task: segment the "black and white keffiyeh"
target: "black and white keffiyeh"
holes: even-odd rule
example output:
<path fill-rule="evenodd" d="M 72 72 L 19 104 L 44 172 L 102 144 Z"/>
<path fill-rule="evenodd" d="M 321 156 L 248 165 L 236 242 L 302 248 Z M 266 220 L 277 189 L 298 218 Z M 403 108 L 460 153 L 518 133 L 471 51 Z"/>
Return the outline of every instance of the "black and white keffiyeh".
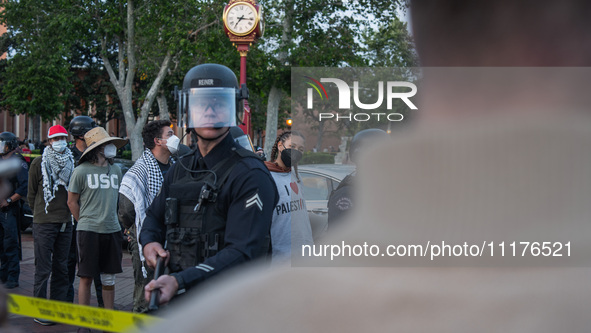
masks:
<path fill-rule="evenodd" d="M 134 205 L 135 215 L 136 235 L 139 236 L 143 222 L 146 216 L 146 211 L 160 190 L 164 179 L 161 171 L 159 167 L 158 162 L 152 152 L 146 148 L 142 154 L 134 164 L 127 172 L 123 178 L 120 187 L 119 192 L 129 199 Z M 141 244 L 138 243 L 141 262 L 144 261 Z M 144 267 L 142 266 L 145 278 L 147 276 Z"/>
<path fill-rule="evenodd" d="M 152 152 L 146 148 L 142 154 L 134 164 L 128 171 L 122 182 L 120 192 L 130 199 L 136 208 L 142 203 L 144 204 L 146 209 L 148 207 L 159 192 L 163 181 L 163 177 L 157 161 Z"/>
<path fill-rule="evenodd" d="M 48 146 L 43 152 L 41 164 L 41 169 L 43 180 L 43 192 L 45 204 L 45 212 L 48 213 L 47 209 L 50 203 L 55 197 L 55 193 L 59 185 L 64 186 L 67 191 L 70 178 L 74 169 L 74 161 L 72 153 L 69 149 L 65 149 L 63 153 L 58 153 Z"/>

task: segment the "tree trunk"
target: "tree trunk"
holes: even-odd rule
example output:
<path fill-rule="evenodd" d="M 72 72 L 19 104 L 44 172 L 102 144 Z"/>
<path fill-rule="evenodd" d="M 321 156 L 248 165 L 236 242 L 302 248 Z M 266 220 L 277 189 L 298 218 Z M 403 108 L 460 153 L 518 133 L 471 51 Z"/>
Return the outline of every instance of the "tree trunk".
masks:
<path fill-rule="evenodd" d="M 159 108 L 159 116 L 160 120 L 169 120 L 170 122 L 170 116 L 169 112 L 166 98 L 163 92 L 159 92 L 161 93 L 156 97 Z"/>
<path fill-rule="evenodd" d="M 171 53 L 167 51 L 167 54 L 161 65 L 158 75 L 152 84 L 141 107 L 141 110 L 134 127 L 130 139 L 132 151 L 132 160 L 137 160 L 143 152 L 143 140 L 141 136 L 141 133 L 146 122 L 151 108 L 162 83 L 167 73 L 170 63 L 171 58 Z"/>
<path fill-rule="evenodd" d="M 28 131 L 28 135 L 27 139 L 31 140 L 33 142 L 37 141 L 36 140 L 36 138 L 34 136 L 34 125 L 33 116 L 29 115 L 27 116 L 28 120 L 28 128 L 27 126 Z"/>
<path fill-rule="evenodd" d="M 267 118 L 265 138 L 264 149 L 266 156 L 270 157 L 273 144 L 277 136 L 278 111 L 283 92 L 277 88 L 274 83 L 270 91 L 267 104 Z M 286 63 L 288 55 L 286 48 L 286 46 L 292 39 L 293 28 L 292 25 L 292 18 L 294 10 L 294 2 L 290 0 L 285 2 L 285 17 L 282 24 L 283 28 L 281 43 L 279 48 L 278 59 L 282 67 Z"/>
<path fill-rule="evenodd" d="M 119 97 L 126 124 L 126 128 L 132 151 L 132 160 L 137 160 L 143 151 L 143 142 L 141 133 L 146 122 L 150 110 L 170 65 L 170 61 L 172 57 L 170 52 L 167 53 L 162 63 L 158 74 L 151 86 L 141 107 L 138 118 L 136 119 L 132 103 L 133 99 L 132 91 L 135 74 L 137 68 L 135 42 L 135 24 L 133 16 L 134 10 L 134 1 L 128 0 L 127 5 L 127 29 L 125 38 L 126 42 L 121 41 L 121 36 L 118 37 L 118 76 L 114 71 L 106 54 L 107 43 L 104 37 L 101 44 L 102 50 L 101 57 L 108 73 L 111 82 L 115 88 Z"/>
<path fill-rule="evenodd" d="M 143 141 L 141 134 L 144 126 L 140 126 L 142 127 L 136 125 L 133 130 L 129 136 L 129 140 L 132 152 L 132 161 L 136 161 L 144 150 Z M 136 152 L 138 152 L 136 157 Z"/>
<path fill-rule="evenodd" d="M 33 141 L 36 142 L 41 142 L 42 140 L 42 136 L 40 136 L 41 126 L 41 116 L 39 115 L 35 115 L 33 120 L 32 133 Z"/>
<path fill-rule="evenodd" d="M 271 157 L 271 151 L 275 140 L 277 136 L 278 110 L 279 106 L 282 96 L 282 91 L 275 86 L 273 86 L 270 91 L 267 106 L 267 113 L 266 132 L 264 148 L 264 151 L 267 157 Z"/>
<path fill-rule="evenodd" d="M 324 131 L 324 122 L 318 122 L 318 136 L 316 146 L 316 148 L 318 152 L 322 152 L 321 148 L 322 146 L 323 137 Z"/>

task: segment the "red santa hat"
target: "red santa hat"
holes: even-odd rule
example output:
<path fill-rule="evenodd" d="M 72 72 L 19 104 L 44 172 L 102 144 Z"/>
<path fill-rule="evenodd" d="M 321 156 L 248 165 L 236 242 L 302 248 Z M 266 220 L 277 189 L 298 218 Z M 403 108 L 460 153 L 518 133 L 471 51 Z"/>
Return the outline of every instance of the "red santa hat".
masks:
<path fill-rule="evenodd" d="M 63 136 L 67 137 L 68 135 L 67 131 L 63 126 L 59 125 L 55 125 L 55 126 L 50 127 L 48 133 L 48 139 L 51 138 L 62 136 Z"/>

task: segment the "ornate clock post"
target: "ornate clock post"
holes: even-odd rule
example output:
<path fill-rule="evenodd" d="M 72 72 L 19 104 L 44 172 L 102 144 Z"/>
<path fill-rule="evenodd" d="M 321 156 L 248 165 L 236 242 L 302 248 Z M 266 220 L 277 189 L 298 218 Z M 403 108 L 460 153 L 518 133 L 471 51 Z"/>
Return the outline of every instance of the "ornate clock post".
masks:
<path fill-rule="evenodd" d="M 254 0 L 230 0 L 226 6 L 223 15 L 224 29 L 230 40 L 236 47 L 240 54 L 241 59 L 240 72 L 240 85 L 246 84 L 246 58 L 250 47 L 258 38 L 262 37 L 264 30 L 263 14 L 262 7 Z M 245 125 L 240 126 L 243 131 L 252 138 L 251 116 L 248 101 L 244 101 L 244 109 L 243 124 Z"/>

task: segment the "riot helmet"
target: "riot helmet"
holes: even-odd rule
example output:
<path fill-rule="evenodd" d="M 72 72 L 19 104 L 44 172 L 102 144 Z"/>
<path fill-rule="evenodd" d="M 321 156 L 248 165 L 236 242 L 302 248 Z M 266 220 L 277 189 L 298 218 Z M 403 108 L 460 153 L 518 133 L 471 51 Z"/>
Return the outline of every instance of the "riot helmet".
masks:
<path fill-rule="evenodd" d="M 237 77 L 232 70 L 225 66 L 217 64 L 203 64 L 194 67 L 186 73 L 183 83 L 183 89 L 179 92 L 179 108 L 178 113 L 179 127 L 196 128 L 219 128 L 236 126 L 240 122 L 243 109 L 243 99 L 248 99 L 248 91 L 244 83 L 239 89 Z"/>
<path fill-rule="evenodd" d="M 18 140 L 16 136 L 12 133 L 10 132 L 4 132 L 0 133 L 0 155 L 4 155 L 14 150 L 18 147 Z"/>
<path fill-rule="evenodd" d="M 84 136 L 87 132 L 93 128 L 97 127 L 97 125 L 93 119 L 87 116 L 75 116 L 71 121 L 69 125 L 68 131 L 75 137 L 83 140 Z"/>
<path fill-rule="evenodd" d="M 382 141 L 388 138 L 388 134 L 384 131 L 380 129 L 367 129 L 358 132 L 352 139 L 349 151 L 349 159 L 354 162 L 356 162 L 355 159 L 364 147 L 366 148 L 372 144 L 378 141 Z"/>

